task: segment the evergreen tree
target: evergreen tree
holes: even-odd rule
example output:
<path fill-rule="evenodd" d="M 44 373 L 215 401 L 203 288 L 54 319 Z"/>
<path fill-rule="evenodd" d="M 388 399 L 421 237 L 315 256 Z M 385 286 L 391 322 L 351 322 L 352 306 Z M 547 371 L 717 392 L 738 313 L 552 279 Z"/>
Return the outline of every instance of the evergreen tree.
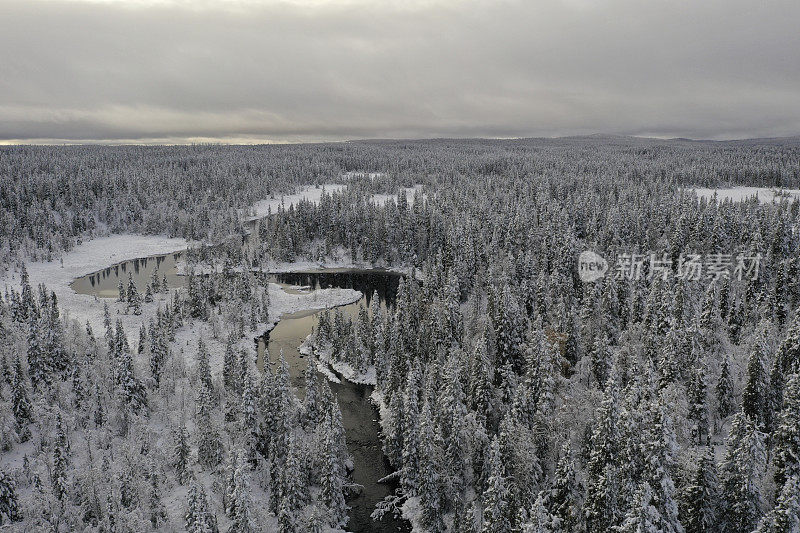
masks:
<path fill-rule="evenodd" d="M 705 368 L 705 364 L 702 360 L 695 368 L 689 385 L 688 394 L 689 407 L 688 418 L 693 422 L 692 434 L 695 444 L 700 445 L 704 444 L 709 434 L 709 421 L 707 403 L 707 389 Z"/>
<path fill-rule="evenodd" d="M 197 430 L 198 463 L 203 466 L 210 469 L 215 467 L 220 463 L 221 459 L 222 446 L 218 430 L 212 418 L 212 410 L 213 408 L 210 390 L 206 386 L 201 384 L 197 402 L 197 406 L 195 422 Z"/>
<path fill-rule="evenodd" d="M 558 531 L 571 532 L 579 530 L 582 521 L 580 513 L 581 505 L 581 489 L 576 478 L 575 466 L 569 443 L 565 443 L 555 470 L 553 482 L 548 495 L 545 506 L 553 522 L 553 529 Z"/>
<path fill-rule="evenodd" d="M 334 528 L 344 527 L 347 521 L 347 507 L 344 497 L 343 490 L 345 471 L 336 449 L 337 445 L 330 417 L 328 417 L 324 427 L 324 447 L 323 468 L 321 481 L 322 499 L 328 510 L 328 525 Z"/>
<path fill-rule="evenodd" d="M 499 441 L 496 436 L 491 443 L 488 458 L 488 468 L 489 476 L 487 482 L 487 487 L 483 494 L 482 499 L 484 508 L 482 533 L 511 533 L 512 525 L 511 514 L 513 510 L 509 508 L 510 495 L 501 458 Z"/>
<path fill-rule="evenodd" d="M 210 357 L 206 346 L 201 335 L 198 341 L 197 364 L 198 377 L 201 383 L 209 390 L 213 390 L 212 380 L 210 366 Z"/>
<path fill-rule="evenodd" d="M 735 404 L 733 396 L 733 385 L 730 373 L 729 358 L 726 354 L 721 366 L 719 379 L 716 386 L 717 408 L 720 417 L 725 418 L 732 414 L 735 408 Z"/>
<path fill-rule="evenodd" d="M 747 380 L 742 396 L 742 411 L 747 416 L 761 428 L 763 428 L 765 423 L 765 415 L 767 407 L 767 397 L 768 385 L 764 357 L 765 359 L 765 347 L 763 337 L 759 334 L 755 340 L 749 360 L 747 368 Z"/>
<path fill-rule="evenodd" d="M 22 518 L 19 507 L 16 491 L 15 484 L 11 478 L 6 472 L 0 471 L 0 525 L 20 521 Z"/>
<path fill-rule="evenodd" d="M 790 477 L 800 477 L 800 374 L 794 373 L 790 377 L 787 383 L 783 401 L 783 408 L 779 415 L 773 437 L 774 446 L 773 453 L 773 460 L 775 468 L 774 476 L 776 487 L 782 487 Z"/>
<path fill-rule="evenodd" d="M 717 524 L 718 492 L 717 480 L 713 449 L 709 445 L 703 454 L 693 476 L 684 491 L 681 515 L 686 533 L 703 533 L 714 530 Z"/>
<path fill-rule="evenodd" d="M 68 492 L 68 481 L 67 477 L 68 463 L 68 455 L 69 451 L 67 438 L 62 417 L 59 412 L 57 419 L 56 431 L 53 448 L 53 456 L 52 479 L 53 492 L 59 501 L 63 502 Z"/>
<path fill-rule="evenodd" d="M 764 435 L 758 429 L 755 422 L 741 412 L 734 417 L 727 443 L 726 455 L 721 465 L 720 476 L 722 491 L 722 511 L 720 515 L 725 533 L 752 531 L 756 526 L 761 515 L 762 496 L 760 486 L 760 476 L 763 471 L 766 454 L 764 444 Z"/>
<path fill-rule="evenodd" d="M 588 533 L 608 531 L 622 520 L 622 511 L 619 500 L 620 481 L 619 465 L 621 434 L 618 426 L 620 417 L 617 386 L 613 377 L 607 385 L 599 411 L 598 422 L 591 436 L 590 455 L 587 465 L 587 494 L 584 506 L 584 514 Z"/>
<path fill-rule="evenodd" d="M 644 481 L 640 486 L 632 503 L 621 524 L 613 527 L 612 531 L 616 533 L 654 533 L 662 531 L 660 527 L 662 519 L 656 507 L 653 505 L 651 487 Z"/>
<path fill-rule="evenodd" d="M 793 475 L 786 480 L 777 499 L 775 506 L 761 521 L 755 533 L 797 533 L 800 529 L 800 477 Z"/>
<path fill-rule="evenodd" d="M 12 384 L 12 408 L 16 425 L 17 434 L 22 442 L 27 441 L 30 436 L 30 431 L 28 427 L 32 417 L 32 408 L 30 403 L 19 356 L 15 356 L 14 373 Z"/>
<path fill-rule="evenodd" d="M 189 475 L 189 463 L 190 457 L 189 436 L 185 425 L 182 421 L 175 436 L 175 443 L 173 449 L 173 457 L 172 461 L 176 471 L 176 478 L 181 485 L 187 482 Z"/>
<path fill-rule="evenodd" d="M 185 526 L 187 533 L 218 533 L 218 529 L 215 516 L 210 510 L 206 494 L 202 486 L 197 481 L 193 481 L 188 492 L 188 507 L 185 516 Z"/>
<path fill-rule="evenodd" d="M 150 488 L 148 501 L 149 515 L 150 522 L 153 528 L 157 529 L 163 525 L 167 518 L 167 511 L 162 501 L 158 477 L 154 464 L 149 475 L 150 483 Z"/>
<path fill-rule="evenodd" d="M 234 510 L 231 519 L 231 525 L 227 532 L 232 533 L 251 533 L 258 530 L 252 515 L 252 507 L 248 477 L 245 461 L 240 461 L 234 473 L 234 489 L 232 494 L 232 498 L 234 502 Z"/>

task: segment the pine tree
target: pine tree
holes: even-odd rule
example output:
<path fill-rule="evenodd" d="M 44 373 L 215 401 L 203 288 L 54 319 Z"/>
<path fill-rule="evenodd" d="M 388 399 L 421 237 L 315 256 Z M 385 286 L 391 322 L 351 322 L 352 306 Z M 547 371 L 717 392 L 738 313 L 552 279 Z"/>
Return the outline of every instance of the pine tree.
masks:
<path fill-rule="evenodd" d="M 133 364 L 131 355 L 126 347 L 122 347 L 118 355 L 116 369 L 116 373 L 118 385 L 118 392 L 120 400 L 126 413 L 129 411 L 135 413 L 145 409 L 147 405 L 146 392 L 144 386 L 141 382 L 134 374 Z"/>
<path fill-rule="evenodd" d="M 22 518 L 18 503 L 15 484 L 11 478 L 7 473 L 0 471 L 0 525 L 20 521 Z"/>
<path fill-rule="evenodd" d="M 130 272 L 129 275 L 127 290 L 127 303 L 126 312 L 132 308 L 133 308 L 135 315 L 140 315 L 142 312 L 141 304 L 142 300 L 141 296 L 138 291 L 132 277 Z"/>
<path fill-rule="evenodd" d="M 344 527 L 347 521 L 347 506 L 345 502 L 343 491 L 345 478 L 345 470 L 340 461 L 330 415 L 326 420 L 324 427 L 324 451 L 322 476 L 320 485 L 322 489 L 321 494 L 322 500 L 327 507 L 328 525 L 333 528 L 339 528 Z"/>
<path fill-rule="evenodd" d="M 239 373 L 238 362 L 234 348 L 234 343 L 233 334 L 231 333 L 227 340 L 225 348 L 223 364 L 223 381 L 226 391 L 231 393 L 236 391 L 236 380 Z"/>
<path fill-rule="evenodd" d="M 651 503 L 658 512 L 658 520 L 656 524 L 658 530 L 667 533 L 683 533 L 683 528 L 678 518 L 678 508 L 675 499 L 675 488 L 671 473 L 674 468 L 674 452 L 677 446 L 671 420 L 664 400 L 659 398 L 656 405 L 652 409 L 652 421 L 648 429 L 647 441 L 644 446 L 646 464 L 644 477 L 651 491 Z"/>
<path fill-rule="evenodd" d="M 143 354 L 147 346 L 147 330 L 145 327 L 144 321 L 140 326 L 139 335 L 139 339 L 137 349 L 137 354 Z M 152 328 L 152 321 L 151 326 Z"/>
<path fill-rule="evenodd" d="M 125 302 L 127 299 L 127 292 L 123 283 L 122 278 L 119 278 L 118 285 L 118 302 Z"/>
<path fill-rule="evenodd" d="M 303 496 L 301 492 L 301 472 L 299 452 L 294 434 L 290 432 L 286 438 L 286 459 L 280 482 L 280 487 L 278 518 L 279 533 L 299 533 L 301 527 L 299 517 Z"/>
<path fill-rule="evenodd" d="M 60 412 L 57 418 L 56 432 L 54 440 L 52 478 L 53 492 L 59 501 L 64 501 L 68 491 L 68 481 L 67 477 L 68 461 L 68 443 L 63 421 Z"/>
<path fill-rule="evenodd" d="M 632 503 L 621 524 L 612 528 L 615 533 L 654 533 L 662 531 L 659 527 L 663 519 L 656 508 L 653 504 L 651 488 L 647 482 L 643 482 L 640 486 Z"/>
<path fill-rule="evenodd" d="M 695 444 L 700 445 L 704 444 L 709 434 L 709 420 L 707 404 L 707 388 L 704 362 L 701 361 L 694 370 L 689 386 L 688 395 L 689 407 L 688 418 L 693 422 L 692 433 Z"/>
<path fill-rule="evenodd" d="M 708 531 L 712 531 L 717 524 L 717 510 L 719 503 L 718 499 L 719 495 L 713 449 L 709 446 L 703 454 L 695 472 L 684 492 L 682 500 L 681 518 L 685 528 L 686 533 L 704 533 Z"/>

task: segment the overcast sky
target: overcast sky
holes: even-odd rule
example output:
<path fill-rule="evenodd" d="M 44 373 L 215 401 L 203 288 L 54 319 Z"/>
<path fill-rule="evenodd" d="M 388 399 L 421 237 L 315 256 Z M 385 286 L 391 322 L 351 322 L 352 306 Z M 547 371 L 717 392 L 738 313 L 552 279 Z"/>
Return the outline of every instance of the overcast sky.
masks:
<path fill-rule="evenodd" d="M 554 136 L 603 132 L 621 134 L 722 139 L 800 134 L 800 1 L 678 0 L 404 0 L 290 0 L 0 0 L 0 141 L 84 141 L 191 142 L 205 139 L 232 142 L 335 140 L 359 138 L 484 137 Z"/>

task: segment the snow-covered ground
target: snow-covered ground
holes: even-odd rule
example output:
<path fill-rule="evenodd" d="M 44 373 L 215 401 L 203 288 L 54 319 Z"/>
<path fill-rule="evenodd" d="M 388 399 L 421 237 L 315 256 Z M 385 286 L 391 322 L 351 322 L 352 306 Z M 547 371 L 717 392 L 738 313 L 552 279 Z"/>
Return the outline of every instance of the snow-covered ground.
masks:
<path fill-rule="evenodd" d="M 55 292 L 65 317 L 77 320 L 82 324 L 89 323 L 96 334 L 100 335 L 104 332 L 103 319 L 103 303 L 107 302 L 114 322 L 117 318 L 122 319 L 123 325 L 130 336 L 138 332 L 139 325 L 157 309 L 165 295 L 158 295 L 154 303 L 142 303 L 143 311 L 142 315 L 125 314 L 125 304 L 114 299 L 99 299 L 92 295 L 78 294 L 69 286 L 74 279 L 89 274 L 118 263 L 138 258 L 170 253 L 185 249 L 188 243 L 184 240 L 159 236 L 127 235 L 114 235 L 94 239 L 83 243 L 63 255 L 62 261 L 42 262 L 25 262 L 31 285 L 35 288 L 41 283 L 45 284 L 48 290 Z M 0 280 L 0 287 L 14 287 L 19 290 L 21 280 L 19 272 L 10 272 Z"/>
<path fill-rule="evenodd" d="M 242 216 L 244 221 L 249 221 L 265 217 L 269 212 L 275 213 L 279 206 L 283 205 L 288 208 L 290 205 L 295 204 L 304 199 L 314 203 L 318 202 L 322 194 L 323 190 L 329 194 L 335 191 L 339 191 L 347 187 L 342 184 L 325 184 L 318 187 L 314 186 L 307 187 L 295 194 L 265 199 L 258 201 L 248 210 Z"/>
<path fill-rule="evenodd" d="M 776 201 L 780 201 L 781 197 L 786 197 L 791 200 L 795 200 L 800 199 L 800 190 L 796 189 L 781 189 L 765 187 L 743 187 L 721 188 L 716 189 L 706 188 L 697 188 L 689 189 L 696 193 L 699 198 L 711 200 L 716 192 L 719 201 L 723 201 L 729 199 L 734 202 L 746 200 L 756 196 L 761 203 L 767 203 Z"/>
<path fill-rule="evenodd" d="M 397 200 L 398 194 L 375 194 L 370 198 L 374 203 L 380 205 L 384 205 L 390 200 Z M 422 184 L 417 184 L 412 187 L 407 187 L 402 190 L 405 194 L 407 201 L 413 203 L 416 191 L 421 190 L 423 186 Z"/>

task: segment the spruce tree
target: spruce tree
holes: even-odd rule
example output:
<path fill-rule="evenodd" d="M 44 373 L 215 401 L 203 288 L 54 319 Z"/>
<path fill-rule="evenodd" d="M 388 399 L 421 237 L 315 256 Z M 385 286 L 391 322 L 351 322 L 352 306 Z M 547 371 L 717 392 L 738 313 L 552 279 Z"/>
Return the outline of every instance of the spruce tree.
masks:
<path fill-rule="evenodd" d="M 191 484 L 188 494 L 188 505 L 184 520 L 185 528 L 188 533 L 218 533 L 218 529 L 215 516 L 210 510 L 208 500 L 204 488 L 195 480 Z"/>
<path fill-rule="evenodd" d="M 725 532 L 753 531 L 761 516 L 762 496 L 760 486 L 760 477 L 765 467 L 766 453 L 764 442 L 765 435 L 759 431 L 756 423 L 740 411 L 734 417 L 727 442 L 727 451 L 720 468 L 720 478 L 722 493 L 722 510 L 720 516 Z"/>
<path fill-rule="evenodd" d="M 730 373 L 729 355 L 725 354 L 721 367 L 720 375 L 716 386 L 717 410 L 721 418 L 726 418 L 733 413 L 735 406 L 733 395 L 733 385 Z"/>
<path fill-rule="evenodd" d="M 15 483 L 6 472 L 0 470 L 0 525 L 20 521 L 22 517 L 19 507 L 16 491 Z"/>
<path fill-rule="evenodd" d="M 790 377 L 787 383 L 784 398 L 783 408 L 779 415 L 773 437 L 773 462 L 775 467 L 774 476 L 776 487 L 782 487 L 791 476 L 800 477 L 800 374 L 794 373 Z"/>
<path fill-rule="evenodd" d="M 30 403 L 19 356 L 15 356 L 14 373 L 11 386 L 12 388 L 12 408 L 16 425 L 17 433 L 22 442 L 27 441 L 30 436 L 30 431 L 28 426 L 32 417 L 32 408 Z"/>
<path fill-rule="evenodd" d="M 219 433 L 216 424 L 212 418 L 212 412 L 213 408 L 211 396 L 211 391 L 203 384 L 201 384 L 197 402 L 197 408 L 195 422 L 197 433 L 198 463 L 207 468 L 211 469 L 217 466 L 221 460 L 222 447 Z"/>
<path fill-rule="evenodd" d="M 487 487 L 482 496 L 482 500 L 484 508 L 482 533 L 512 533 L 512 523 L 511 514 L 513 510 L 509 508 L 510 493 L 501 458 L 500 445 L 496 436 L 491 443 L 488 456 L 488 474 Z"/>
<path fill-rule="evenodd" d="M 681 507 L 681 517 L 686 533 L 703 533 L 713 530 L 718 523 L 717 512 L 719 501 L 718 483 L 717 479 L 713 448 L 709 446 L 705 450 L 689 483 L 685 488 L 682 499 L 683 503 Z"/>
<path fill-rule="evenodd" d="M 620 479 L 619 465 L 621 434 L 618 426 L 620 418 L 618 394 L 616 382 L 613 377 L 607 385 L 599 410 L 598 422 L 592 434 L 590 444 L 590 455 L 587 465 L 587 495 L 584 504 L 584 513 L 587 531 L 591 533 L 607 531 L 619 523 L 622 518 L 622 509 L 619 501 Z"/>
<path fill-rule="evenodd" d="M 774 507 L 761 521 L 754 533 L 797 533 L 800 529 L 800 478 L 796 475 L 792 475 L 785 482 L 778 496 Z"/>
<path fill-rule="evenodd" d="M 245 461 L 239 461 L 234 474 L 234 489 L 232 495 L 233 502 L 234 502 L 230 528 L 228 530 L 229 533 L 252 533 L 259 530 L 253 519 L 251 495 Z"/>
<path fill-rule="evenodd" d="M 746 384 L 742 396 L 742 411 L 747 416 L 761 428 L 763 428 L 765 423 L 765 415 L 767 407 L 767 398 L 768 384 L 765 363 L 765 346 L 763 338 L 760 333 L 755 339 L 747 367 L 747 377 Z"/>
<path fill-rule="evenodd" d="M 182 421 L 174 437 L 174 444 L 172 458 L 172 462 L 175 469 L 178 482 L 182 485 L 188 480 L 189 474 L 189 465 L 190 455 L 189 438 L 185 423 Z"/>

